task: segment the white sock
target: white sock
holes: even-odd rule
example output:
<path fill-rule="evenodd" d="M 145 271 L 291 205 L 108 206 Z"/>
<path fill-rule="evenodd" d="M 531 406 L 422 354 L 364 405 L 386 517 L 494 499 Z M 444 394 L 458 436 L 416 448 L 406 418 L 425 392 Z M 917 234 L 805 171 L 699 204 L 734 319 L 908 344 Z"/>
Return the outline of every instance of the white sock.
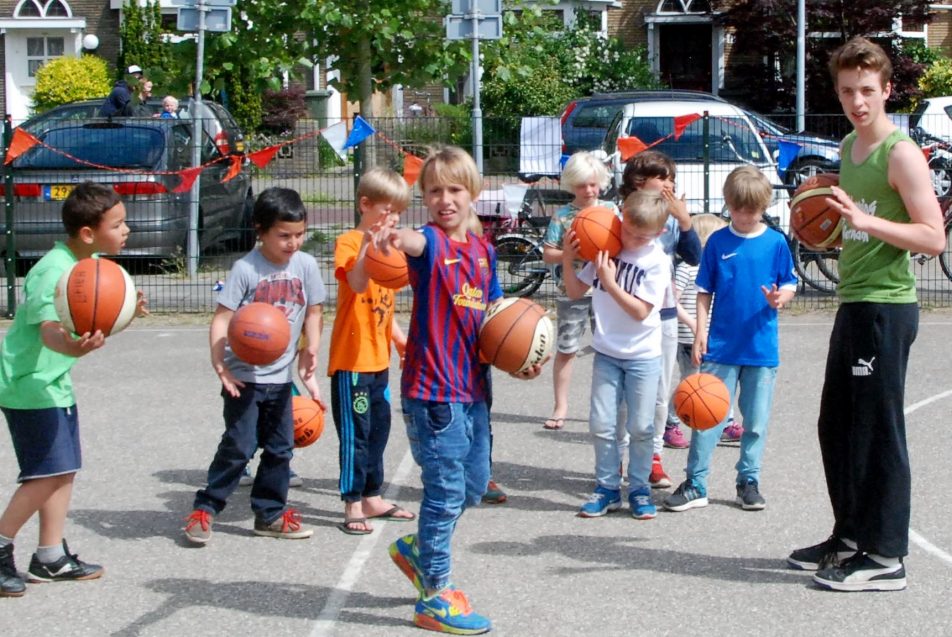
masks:
<path fill-rule="evenodd" d="M 13 543 L 13 538 L 9 538 L 5 536 L 1 535 L 0 536 L 0 548 L 3 548 Z"/>
<path fill-rule="evenodd" d="M 36 553 L 38 561 L 44 564 L 51 564 L 65 556 L 65 552 L 62 543 L 50 546 L 38 546 Z"/>
<path fill-rule="evenodd" d="M 887 557 L 871 553 L 867 553 L 868 557 L 879 564 L 885 567 L 894 567 L 899 565 L 901 561 L 899 557 Z"/>
<path fill-rule="evenodd" d="M 841 540 L 849 549 L 854 551 L 858 550 L 858 545 L 854 540 L 846 538 L 841 538 Z"/>

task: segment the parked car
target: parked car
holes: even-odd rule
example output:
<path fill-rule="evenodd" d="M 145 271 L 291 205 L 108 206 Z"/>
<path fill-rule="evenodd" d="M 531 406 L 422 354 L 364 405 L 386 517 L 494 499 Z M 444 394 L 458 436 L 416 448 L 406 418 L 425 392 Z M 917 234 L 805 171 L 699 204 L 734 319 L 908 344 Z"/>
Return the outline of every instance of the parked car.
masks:
<path fill-rule="evenodd" d="M 840 161 L 839 152 L 839 144 L 837 140 L 804 132 L 796 133 L 756 112 L 744 110 L 744 112 L 754 125 L 769 150 L 774 160 L 778 161 L 780 141 L 797 144 L 800 148 L 792 162 L 782 170 L 778 163 L 778 173 L 787 185 L 797 185 L 807 178 L 821 172 L 834 172 L 839 170 Z"/>
<path fill-rule="evenodd" d="M 925 135 L 940 139 L 947 142 L 952 142 L 952 96 L 940 96 L 936 97 L 924 98 L 910 116 L 908 126 L 910 130 L 918 127 Z"/>
<path fill-rule="evenodd" d="M 610 124 L 603 147 L 612 171 L 613 189 L 620 185 L 625 165 L 619 145 L 619 138 L 636 137 L 645 144 L 670 156 L 677 164 L 677 192 L 686 194 L 688 207 L 692 213 L 708 212 L 719 213 L 724 211 L 723 184 L 730 171 L 742 164 L 754 165 L 765 173 L 775 187 L 775 198 L 766 213 L 777 219 L 780 227 L 786 230 L 789 224 L 788 195 L 778 174 L 770 152 L 750 120 L 741 109 L 722 100 L 689 100 L 648 98 L 626 104 Z M 675 137 L 675 117 L 699 115 Z M 710 114 L 705 124 L 704 112 Z M 705 141 L 705 125 L 708 137 Z"/>
<path fill-rule="evenodd" d="M 13 161 L 16 251 L 19 257 L 35 258 L 49 250 L 55 240 L 62 238 L 61 203 L 77 183 L 87 180 L 109 185 L 122 196 L 127 210 L 127 222 L 132 232 L 123 254 L 163 256 L 173 255 L 186 248 L 190 210 L 190 192 L 175 193 L 182 177 L 172 173 L 191 166 L 193 124 L 190 120 L 172 119 L 115 118 L 88 122 L 62 121 L 49 127 L 38 135 L 44 145 L 36 145 Z M 251 224 L 253 197 L 249 171 L 243 168 L 237 176 L 223 183 L 222 178 L 231 166 L 211 137 L 204 131 L 200 158 L 203 164 L 220 159 L 203 170 L 200 181 L 199 240 L 202 249 L 226 240 L 232 240 L 243 250 L 253 245 L 254 233 Z"/>

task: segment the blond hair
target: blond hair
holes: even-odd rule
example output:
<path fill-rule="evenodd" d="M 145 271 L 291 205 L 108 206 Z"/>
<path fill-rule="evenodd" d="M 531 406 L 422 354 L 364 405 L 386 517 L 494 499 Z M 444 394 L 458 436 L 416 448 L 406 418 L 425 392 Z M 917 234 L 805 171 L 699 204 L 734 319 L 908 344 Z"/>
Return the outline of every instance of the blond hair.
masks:
<path fill-rule="evenodd" d="M 378 166 L 370 169 L 362 175 L 357 186 L 356 195 L 358 202 L 365 197 L 372 203 L 391 203 L 395 211 L 401 211 L 407 208 L 411 194 L 410 189 L 403 177 L 396 172 L 388 168 Z"/>
<path fill-rule="evenodd" d="M 162 103 L 163 107 L 168 106 L 172 106 L 173 110 L 178 108 L 179 104 L 179 100 L 175 97 L 171 95 L 167 95 L 167 96 L 163 98 Z"/>
<path fill-rule="evenodd" d="M 610 177 L 606 166 L 589 152 L 581 151 L 573 154 L 566 162 L 560 178 L 561 189 L 573 193 L 576 187 L 591 180 L 597 182 L 601 190 L 608 186 Z"/>
<path fill-rule="evenodd" d="M 444 146 L 432 150 L 425 159 L 420 171 L 420 184 L 421 190 L 425 191 L 428 183 L 435 184 L 456 184 L 464 186 L 475 201 L 482 188 L 482 178 L 472 157 L 461 148 L 453 146 Z"/>
<path fill-rule="evenodd" d="M 668 216 L 668 205 L 660 192 L 639 190 L 632 193 L 625 199 L 622 210 L 625 220 L 638 228 L 654 232 L 660 232 L 665 226 Z"/>
<path fill-rule="evenodd" d="M 764 212 L 771 202 L 774 196 L 772 185 L 764 174 L 754 166 L 744 165 L 733 170 L 726 179 L 723 190 L 724 198 L 729 210 L 752 209 Z"/>
<path fill-rule="evenodd" d="M 853 38 L 838 48 L 832 53 L 828 63 L 828 69 L 831 75 L 834 86 L 837 84 L 839 72 L 843 70 L 869 70 L 879 73 L 882 87 L 885 88 L 890 81 L 893 70 L 892 64 L 888 56 L 880 46 L 865 38 L 858 36 Z"/>
<path fill-rule="evenodd" d="M 692 227 L 695 231 L 702 246 L 706 244 L 707 240 L 711 234 L 720 229 L 727 226 L 727 222 L 722 218 L 713 214 L 698 214 L 691 218 Z"/>

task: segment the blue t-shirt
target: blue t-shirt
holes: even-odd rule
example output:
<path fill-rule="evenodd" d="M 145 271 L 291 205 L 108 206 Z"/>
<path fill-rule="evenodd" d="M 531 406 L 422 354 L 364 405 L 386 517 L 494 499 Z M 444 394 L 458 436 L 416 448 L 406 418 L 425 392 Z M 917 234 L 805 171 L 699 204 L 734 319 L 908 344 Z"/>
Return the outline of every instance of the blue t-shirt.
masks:
<path fill-rule="evenodd" d="M 777 310 L 769 305 L 760 286 L 796 289 L 798 281 L 794 273 L 794 264 L 786 239 L 782 234 L 762 225 L 759 230 L 747 235 L 736 234 L 732 226 L 719 230 L 710 236 L 704 249 L 696 281 L 697 293 L 708 293 L 714 296 L 705 360 L 732 365 L 775 367 L 779 365 Z"/>

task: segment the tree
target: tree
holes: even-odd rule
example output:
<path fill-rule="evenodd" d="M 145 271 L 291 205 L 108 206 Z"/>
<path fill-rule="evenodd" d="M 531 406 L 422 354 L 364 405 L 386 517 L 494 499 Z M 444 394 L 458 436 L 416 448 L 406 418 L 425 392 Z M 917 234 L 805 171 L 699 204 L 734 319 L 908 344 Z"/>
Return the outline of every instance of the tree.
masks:
<path fill-rule="evenodd" d="M 94 55 L 84 55 L 80 57 L 59 57 L 42 65 L 36 74 L 36 85 L 33 97 L 33 108 L 36 113 L 40 113 L 62 104 L 80 100 L 105 97 L 109 92 L 112 85 L 107 64 L 102 58 Z"/>
<path fill-rule="evenodd" d="M 123 10 L 123 21 L 119 28 L 121 51 L 119 57 L 119 75 L 123 77 L 128 66 L 134 64 L 143 68 L 146 76 L 158 85 L 167 84 L 167 77 L 178 75 L 172 67 L 172 56 L 171 45 L 164 39 L 159 1 L 147 0 L 145 6 L 140 6 L 138 0 L 126 0 Z"/>
<path fill-rule="evenodd" d="M 928 0 L 806 0 L 807 33 L 835 34 L 833 37 L 808 37 L 806 76 L 808 109 L 813 112 L 839 112 L 839 107 L 826 66 L 831 51 L 856 35 L 868 36 L 883 46 L 890 55 L 894 66 L 892 108 L 907 108 L 918 96 L 917 80 L 923 69 L 893 29 L 895 18 L 902 15 L 904 21 L 920 24 L 929 22 L 931 16 Z M 754 108 L 768 112 L 793 110 L 795 97 L 796 0 L 723 0 L 718 3 L 725 12 L 717 19 L 721 24 L 734 28 L 738 35 L 732 47 L 732 84 L 726 88 L 736 93 L 736 98 Z"/>

